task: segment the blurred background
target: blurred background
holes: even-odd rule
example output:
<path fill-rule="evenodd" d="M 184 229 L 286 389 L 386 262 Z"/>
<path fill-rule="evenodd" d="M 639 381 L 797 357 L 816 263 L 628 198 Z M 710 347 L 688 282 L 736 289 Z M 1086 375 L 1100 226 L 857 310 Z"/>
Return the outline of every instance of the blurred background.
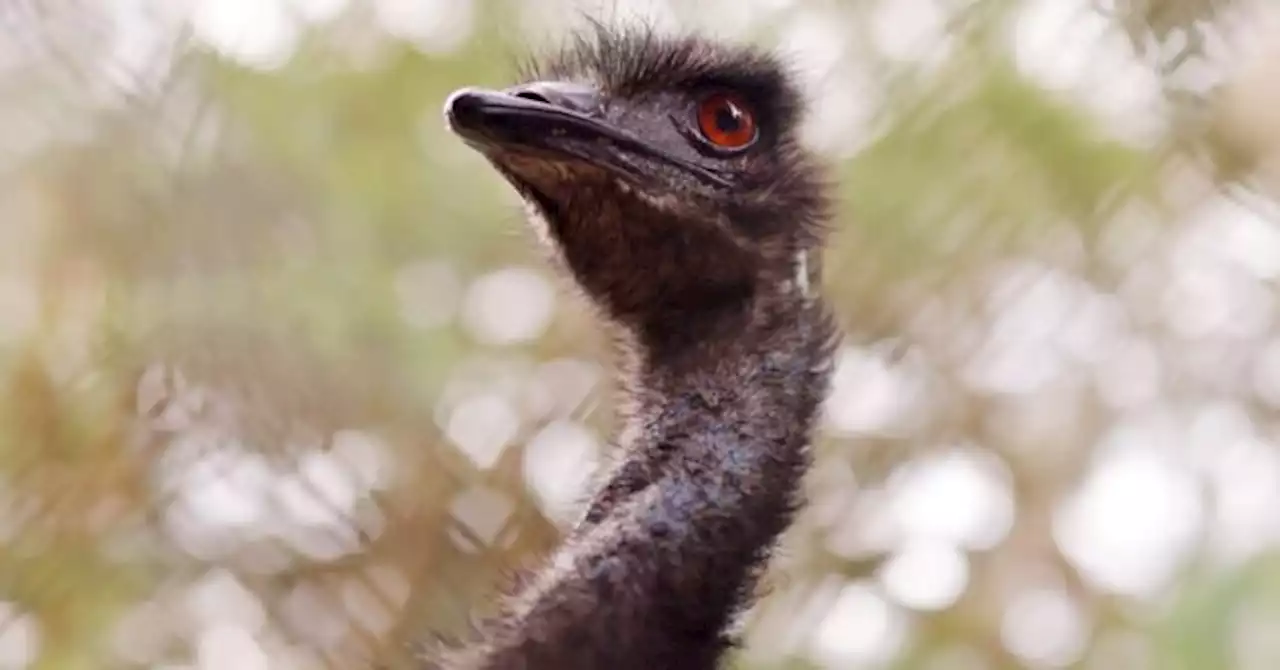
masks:
<path fill-rule="evenodd" d="M 219 670 L 409 667 L 408 642 L 462 632 L 509 572 L 544 555 L 571 519 L 614 421 L 608 346 L 581 301 L 563 289 L 524 230 L 513 191 L 442 126 L 440 103 L 456 86 L 506 84 L 517 59 L 554 43 L 586 16 L 650 21 L 778 47 L 802 69 L 813 106 L 804 136 L 834 163 L 842 204 L 824 278 L 846 332 L 809 487 L 812 503 L 788 537 L 732 666 L 740 670 L 1053 668 L 1207 670 L 1280 668 L 1280 66 L 1280 6 L 1266 0 L 277 0 L 0 0 L 0 670 L 145 668 Z"/>

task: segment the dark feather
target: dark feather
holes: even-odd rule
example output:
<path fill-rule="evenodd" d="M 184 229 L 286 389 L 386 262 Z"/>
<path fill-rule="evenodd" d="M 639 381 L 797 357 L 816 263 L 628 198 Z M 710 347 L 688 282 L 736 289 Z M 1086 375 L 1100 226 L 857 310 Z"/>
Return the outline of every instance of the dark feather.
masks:
<path fill-rule="evenodd" d="M 639 670 L 652 668 L 708 670 L 736 643 L 726 629 L 751 603 L 775 542 L 801 505 L 799 484 L 810 462 L 809 443 L 828 381 L 837 334 L 825 302 L 805 284 L 817 280 L 830 206 L 826 170 L 796 139 L 803 103 L 794 75 L 778 58 L 761 49 L 717 43 L 697 36 L 665 35 L 641 23 L 619 28 L 597 22 L 522 73 L 525 81 L 573 82 L 599 92 L 598 121 L 680 160 L 650 163 L 606 142 L 563 143 L 561 153 L 492 148 L 488 156 L 545 222 L 545 239 L 565 271 L 618 336 L 625 394 L 619 466 L 603 474 L 581 520 L 545 567 L 532 573 L 503 600 L 502 614 L 479 627 L 480 640 L 443 666 L 471 670 Z M 760 128 L 757 142 L 733 155 L 704 150 L 688 128 L 699 100 L 719 90 L 744 98 Z M 691 171 L 719 174 L 728 186 L 710 186 Z M 626 165 L 625 177 L 609 166 Z"/>

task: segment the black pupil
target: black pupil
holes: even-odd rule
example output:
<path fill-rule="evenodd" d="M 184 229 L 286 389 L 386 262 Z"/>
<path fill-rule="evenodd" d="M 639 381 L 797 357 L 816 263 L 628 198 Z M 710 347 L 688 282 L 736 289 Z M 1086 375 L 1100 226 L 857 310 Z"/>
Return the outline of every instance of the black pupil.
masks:
<path fill-rule="evenodd" d="M 718 130 L 727 133 L 732 133 L 741 129 L 742 121 L 742 114 L 735 104 L 726 102 L 718 106 L 715 116 L 715 123 Z"/>

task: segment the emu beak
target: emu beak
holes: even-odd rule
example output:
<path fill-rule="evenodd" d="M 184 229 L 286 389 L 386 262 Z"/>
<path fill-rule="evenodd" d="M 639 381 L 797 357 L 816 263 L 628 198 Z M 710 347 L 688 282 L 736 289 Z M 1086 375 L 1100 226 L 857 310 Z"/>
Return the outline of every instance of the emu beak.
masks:
<path fill-rule="evenodd" d="M 646 161 L 654 161 L 678 168 L 716 187 L 725 188 L 730 183 L 711 170 L 665 151 L 612 124 L 604 117 L 599 93 L 590 87 L 564 82 L 536 82 L 501 91 L 467 87 L 451 93 L 444 105 L 444 116 L 452 132 L 498 163 L 503 152 L 516 152 L 580 160 L 608 170 L 631 181 L 641 181 L 649 176 L 639 168 Z"/>
<path fill-rule="evenodd" d="M 584 86 L 555 82 L 540 82 L 502 91 L 494 91 L 467 87 L 452 93 L 445 102 L 444 113 L 450 128 L 464 139 L 481 144 L 528 143 L 537 130 L 560 135 L 571 132 L 584 135 L 609 136 L 614 130 L 590 114 L 599 109 L 598 97 L 594 90 Z"/>

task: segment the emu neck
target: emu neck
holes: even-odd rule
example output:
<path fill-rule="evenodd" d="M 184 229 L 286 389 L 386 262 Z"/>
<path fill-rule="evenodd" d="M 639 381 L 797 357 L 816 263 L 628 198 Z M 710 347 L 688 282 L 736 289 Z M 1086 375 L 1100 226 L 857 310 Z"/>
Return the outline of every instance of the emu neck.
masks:
<path fill-rule="evenodd" d="M 822 305 L 791 295 L 765 295 L 700 325 L 697 338 L 627 348 L 623 361 L 624 421 L 617 440 L 621 460 L 589 507 L 584 523 L 596 523 L 618 497 L 628 495 L 661 478 L 664 467 L 714 465 L 718 470 L 699 483 L 710 487 L 716 477 L 732 475 L 730 490 L 703 489 L 706 496 L 727 506 L 749 503 L 739 498 L 750 492 L 758 502 L 788 493 L 795 484 L 788 479 L 807 466 L 807 446 L 815 413 L 825 391 L 827 355 L 832 332 Z"/>
<path fill-rule="evenodd" d="M 788 300 L 756 298 L 697 343 L 635 355 L 623 365 L 630 396 L 629 416 L 619 439 L 623 459 L 609 472 L 583 519 L 545 568 L 519 592 L 489 637 L 489 648 L 472 668 L 583 669 L 710 669 L 730 644 L 723 633 L 735 614 L 748 603 L 757 577 L 778 535 L 789 525 L 798 502 L 798 487 L 809 462 L 808 444 L 817 410 L 826 388 L 831 329 L 822 305 L 792 298 Z"/>

